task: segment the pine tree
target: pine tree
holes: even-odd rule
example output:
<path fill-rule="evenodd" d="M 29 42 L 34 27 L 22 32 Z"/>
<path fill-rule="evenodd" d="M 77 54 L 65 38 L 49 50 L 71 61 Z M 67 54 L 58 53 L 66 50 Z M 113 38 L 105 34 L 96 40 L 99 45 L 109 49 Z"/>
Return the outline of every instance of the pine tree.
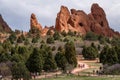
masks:
<path fill-rule="evenodd" d="M 107 58 L 109 47 L 107 46 L 105 46 L 101 52 L 99 58 L 100 62 L 104 64 L 108 63 L 107 62 Z"/>
<path fill-rule="evenodd" d="M 97 50 L 92 47 L 84 47 L 82 53 L 84 58 L 86 59 L 93 60 L 97 58 L 98 52 L 96 51 Z"/>
<path fill-rule="evenodd" d="M 17 63 L 15 62 L 11 68 L 12 75 L 13 79 L 17 79 L 16 80 L 23 78 L 23 80 L 29 80 L 30 78 L 30 74 L 24 63 L 22 62 Z"/>
<path fill-rule="evenodd" d="M 48 51 L 48 53 L 44 59 L 45 59 L 44 64 L 43 70 L 44 69 L 46 71 L 52 71 L 56 69 L 57 67 L 57 66 L 54 59 L 51 51 Z"/>
<path fill-rule="evenodd" d="M 43 68 L 43 58 L 41 53 L 38 52 L 40 51 L 36 48 L 35 47 L 32 53 L 28 59 L 26 63 L 26 65 L 30 72 L 36 73 L 39 72 L 40 73 Z"/>
<path fill-rule="evenodd" d="M 77 66 L 77 62 L 76 55 L 75 46 L 73 42 L 67 42 L 65 45 L 65 55 L 67 60 L 69 64 L 73 65 L 75 68 Z"/>
<path fill-rule="evenodd" d="M 57 64 L 57 66 L 63 70 L 64 71 L 66 71 L 67 63 L 66 57 L 65 56 L 65 52 L 61 51 L 63 52 L 58 52 L 55 56 L 55 60 Z"/>

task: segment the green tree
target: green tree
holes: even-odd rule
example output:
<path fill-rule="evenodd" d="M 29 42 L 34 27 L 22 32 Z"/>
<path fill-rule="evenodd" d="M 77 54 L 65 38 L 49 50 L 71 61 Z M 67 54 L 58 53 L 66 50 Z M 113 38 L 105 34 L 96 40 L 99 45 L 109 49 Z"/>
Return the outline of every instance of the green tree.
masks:
<path fill-rule="evenodd" d="M 12 33 L 11 34 L 8 39 L 9 39 L 11 43 L 14 43 L 14 40 L 15 42 L 17 38 L 15 33 L 14 32 Z"/>
<path fill-rule="evenodd" d="M 26 38 L 24 42 L 24 45 L 26 45 L 30 44 L 29 40 Z"/>
<path fill-rule="evenodd" d="M 35 73 L 39 72 L 40 73 L 43 68 L 43 59 L 42 55 L 37 48 L 34 48 L 33 52 L 32 53 L 28 59 L 26 63 L 26 65 L 29 71 Z"/>
<path fill-rule="evenodd" d="M 100 54 L 99 59 L 101 63 L 106 64 L 107 62 L 107 58 L 109 47 L 108 46 L 104 46 L 104 48 L 102 50 Z"/>
<path fill-rule="evenodd" d="M 119 46 L 115 46 L 114 48 L 118 56 L 117 56 L 120 64 L 120 55 L 119 57 L 120 53 L 120 47 Z"/>
<path fill-rule="evenodd" d="M 98 35 L 96 35 L 96 34 L 92 32 L 88 32 L 85 36 L 85 40 L 95 41 L 98 40 Z"/>
<path fill-rule="evenodd" d="M 94 48 L 92 47 L 84 47 L 82 53 L 84 58 L 87 59 L 92 60 L 96 59 L 98 54 Z"/>
<path fill-rule="evenodd" d="M 23 57 L 19 54 L 13 54 L 11 58 L 12 63 L 13 62 L 18 62 L 16 63 L 23 61 Z"/>
<path fill-rule="evenodd" d="M 38 42 L 38 38 L 35 37 L 32 39 L 32 43 L 37 43 Z"/>
<path fill-rule="evenodd" d="M 119 62 L 117 53 L 113 47 L 112 48 L 106 47 L 101 51 L 100 57 L 100 61 L 101 63 L 111 65 L 115 64 Z"/>
<path fill-rule="evenodd" d="M 54 59 L 51 51 L 49 51 L 47 56 L 46 54 L 46 56 L 43 69 L 46 71 L 52 71 L 56 69 L 57 67 L 57 66 Z"/>
<path fill-rule="evenodd" d="M 10 55 L 7 53 L 0 53 L 0 62 L 6 62 L 10 60 L 11 59 L 11 55 Z"/>
<path fill-rule="evenodd" d="M 54 38 L 53 37 L 49 37 L 48 39 L 47 37 L 47 43 L 50 44 L 54 43 Z"/>
<path fill-rule="evenodd" d="M 16 80 L 23 78 L 25 80 L 29 80 L 30 78 L 30 74 L 28 70 L 23 62 L 18 62 L 20 63 L 14 63 L 12 67 L 11 68 L 12 75 L 13 79 L 17 79 Z"/>
<path fill-rule="evenodd" d="M 23 41 L 22 37 L 18 37 L 17 42 L 18 43 L 22 43 Z"/>
<path fill-rule="evenodd" d="M 73 42 L 67 42 L 65 45 L 65 55 L 67 60 L 69 64 L 73 65 L 75 68 L 77 66 L 77 62 L 76 55 L 75 46 Z"/>
<path fill-rule="evenodd" d="M 67 63 L 66 57 L 65 56 L 65 52 L 58 52 L 55 56 L 55 60 L 57 64 L 57 66 L 63 70 L 64 71 L 66 71 Z"/>
<path fill-rule="evenodd" d="M 107 59 L 107 64 L 113 65 L 114 64 L 118 63 L 119 61 L 118 60 L 118 56 L 114 48 L 109 48 L 108 53 L 109 54 L 105 57 L 107 57 L 106 61 Z"/>
<path fill-rule="evenodd" d="M 53 36 L 54 38 L 54 40 L 60 40 L 60 35 L 58 31 L 56 31 Z"/>

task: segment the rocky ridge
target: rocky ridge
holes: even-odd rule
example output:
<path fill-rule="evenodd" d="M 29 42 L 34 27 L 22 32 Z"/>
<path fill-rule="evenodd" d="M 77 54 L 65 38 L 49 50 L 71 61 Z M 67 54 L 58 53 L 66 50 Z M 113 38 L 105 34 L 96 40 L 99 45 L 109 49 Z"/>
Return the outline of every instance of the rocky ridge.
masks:
<path fill-rule="evenodd" d="M 0 17 L 0 32 L 5 32 L 9 33 L 13 31 L 11 29 L 6 22 L 4 20 L 1 14 Z"/>
<path fill-rule="evenodd" d="M 50 29 L 54 30 L 54 29 L 60 32 L 66 31 L 65 32 L 71 31 L 81 33 L 79 34 L 84 35 L 88 32 L 90 32 L 90 31 L 100 35 L 108 36 L 109 37 L 116 36 L 120 36 L 119 32 L 115 32 L 114 30 L 109 27 L 109 24 L 106 18 L 106 15 L 104 11 L 98 4 L 94 3 L 91 7 L 91 13 L 87 14 L 82 10 L 71 9 L 69 12 L 69 9 L 65 6 L 61 6 L 60 10 L 57 15 L 55 24 L 55 28 L 44 27 L 46 28 L 42 29 L 42 27 L 38 22 L 34 14 L 31 15 L 31 20 L 30 18 L 31 24 L 31 30 L 35 28 L 36 28 L 40 31 L 42 36 L 45 36 L 49 30 Z"/>
<path fill-rule="evenodd" d="M 98 34 L 111 37 L 115 35 L 119 35 L 120 37 L 120 34 L 117 32 L 116 32 L 110 28 L 108 22 L 106 18 L 106 15 L 104 11 L 98 4 L 94 3 L 91 8 L 91 13 L 87 14 L 84 11 L 80 10 L 72 9 L 69 11 L 67 7 L 63 6 L 61 6 L 60 11 L 57 15 L 55 28 L 56 30 L 61 32 L 63 31 L 68 32 L 69 30 L 74 31 L 81 33 L 81 35 L 87 34 L 86 33 L 91 31 L 96 33 L 97 34 Z"/>

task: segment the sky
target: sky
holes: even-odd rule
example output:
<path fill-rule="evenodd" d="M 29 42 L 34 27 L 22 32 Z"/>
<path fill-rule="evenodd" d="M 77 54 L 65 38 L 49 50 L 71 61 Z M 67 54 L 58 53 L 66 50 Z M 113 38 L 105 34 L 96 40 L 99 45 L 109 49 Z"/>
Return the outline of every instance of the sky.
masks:
<path fill-rule="evenodd" d="M 25 31 L 29 31 L 30 27 L 30 16 L 33 12 L 35 14 L 39 22 L 43 27 L 46 26 L 50 26 L 55 25 L 55 22 L 57 14 L 60 10 L 60 6 L 62 5 L 66 6 L 70 9 L 73 8 L 79 10 L 83 10 L 88 14 L 90 13 L 91 5 L 94 3 L 98 3 L 104 10 L 110 26 L 112 28 L 116 31 L 119 31 L 120 33 L 120 9 L 119 11 L 120 5 L 120 0 L 0 0 L 0 13 L 4 19 L 13 30 L 17 29 Z"/>

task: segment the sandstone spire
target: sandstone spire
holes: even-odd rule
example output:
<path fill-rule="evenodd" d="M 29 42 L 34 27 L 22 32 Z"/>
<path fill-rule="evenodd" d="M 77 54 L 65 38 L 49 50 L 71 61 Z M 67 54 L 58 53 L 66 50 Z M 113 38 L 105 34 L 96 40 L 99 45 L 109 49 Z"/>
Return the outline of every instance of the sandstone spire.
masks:
<path fill-rule="evenodd" d="M 35 15 L 35 14 L 32 13 L 31 16 L 30 20 L 30 24 L 31 30 L 36 29 L 40 30 L 38 31 L 42 30 L 42 28 L 41 24 L 39 24 Z"/>

